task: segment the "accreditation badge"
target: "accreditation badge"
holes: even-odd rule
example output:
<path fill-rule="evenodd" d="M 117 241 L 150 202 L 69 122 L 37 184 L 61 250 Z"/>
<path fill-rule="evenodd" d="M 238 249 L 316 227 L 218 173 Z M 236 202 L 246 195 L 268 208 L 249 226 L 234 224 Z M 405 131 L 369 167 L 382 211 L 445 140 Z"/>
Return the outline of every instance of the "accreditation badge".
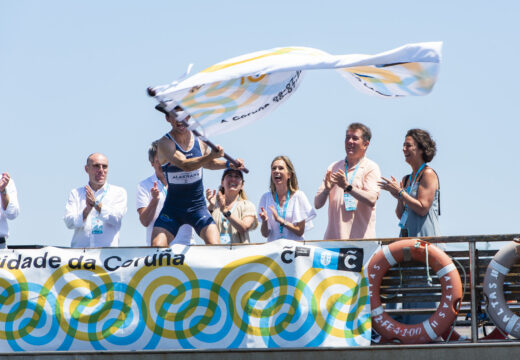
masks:
<path fill-rule="evenodd" d="M 223 244 L 230 244 L 231 242 L 231 238 L 230 234 L 226 233 L 222 233 L 224 234 L 220 234 L 220 243 Z"/>
<path fill-rule="evenodd" d="M 355 211 L 357 207 L 357 201 L 351 194 L 347 193 L 345 193 L 344 196 L 345 210 L 348 211 Z"/>
<path fill-rule="evenodd" d="M 406 224 L 408 215 L 408 211 L 407 208 L 405 208 L 402 214 L 399 224 L 398 224 L 400 228 L 405 229 L 406 229 Z"/>
<path fill-rule="evenodd" d="M 92 220 L 92 234 L 103 234 L 103 221 L 97 217 L 93 217 Z"/>

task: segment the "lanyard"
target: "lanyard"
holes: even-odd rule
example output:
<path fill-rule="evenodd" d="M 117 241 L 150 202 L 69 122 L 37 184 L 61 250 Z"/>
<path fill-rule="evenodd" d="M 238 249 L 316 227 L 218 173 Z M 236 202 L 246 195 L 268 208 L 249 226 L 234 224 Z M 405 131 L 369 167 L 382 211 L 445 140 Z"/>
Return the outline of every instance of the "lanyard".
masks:
<path fill-rule="evenodd" d="M 222 226 L 223 232 L 221 233 L 225 233 L 227 232 L 229 220 L 222 214 Z M 230 212 L 233 213 L 239 201 L 239 199 L 237 198 Z M 238 196 L 239 198 L 239 195 Z"/>
<path fill-rule="evenodd" d="M 409 183 L 406 190 L 407 194 L 411 194 L 410 193 L 416 181 L 418 176 L 424 168 L 426 165 L 426 163 L 423 163 L 416 173 L 412 181 L 410 182 Z M 406 203 L 405 206 L 406 209 L 408 207 Z M 411 179 L 411 175 L 412 175 L 411 173 L 410 177 Z"/>
<path fill-rule="evenodd" d="M 162 187 L 162 189 L 161 189 L 166 199 L 167 194 L 167 190 L 168 186 L 163 184 L 162 181 L 158 180 L 158 183 L 160 183 Z"/>
<path fill-rule="evenodd" d="M 416 173 L 414 179 L 413 177 L 413 181 L 409 183 L 406 191 L 409 195 L 416 181 L 418 176 L 426 165 L 426 163 L 423 163 Z M 411 175 L 410 176 L 411 178 Z"/>
<path fill-rule="evenodd" d="M 348 184 L 351 185 L 354 179 L 360 164 L 361 160 L 358 162 L 354 169 L 353 175 L 352 176 L 349 183 L 348 178 L 348 173 L 347 175 L 348 163 L 346 159 L 345 160 L 345 176 Z"/>
<path fill-rule="evenodd" d="M 283 218 L 285 221 L 287 207 L 289 200 L 290 195 L 290 191 L 287 192 L 287 196 L 284 205 L 283 213 L 281 213 L 277 192 L 275 190 L 275 198 L 277 206 L 277 212 L 280 217 L 284 217 Z M 280 224 L 279 223 L 280 233 L 281 234 L 282 234 L 284 225 Z"/>
<path fill-rule="evenodd" d="M 101 202 L 105 196 L 109 188 L 109 184 L 108 183 L 100 197 L 98 198 L 100 199 L 96 199 L 97 204 L 98 203 L 102 203 Z"/>
<path fill-rule="evenodd" d="M 92 235 L 96 235 L 103 234 L 103 221 L 99 218 L 100 214 L 96 209 L 97 215 L 93 216 L 92 215 L 91 221 L 92 227 L 91 231 Z M 100 197 L 95 201 L 96 204 L 101 203 L 101 202 L 104 198 L 109 188 L 109 187 L 108 183 Z"/>

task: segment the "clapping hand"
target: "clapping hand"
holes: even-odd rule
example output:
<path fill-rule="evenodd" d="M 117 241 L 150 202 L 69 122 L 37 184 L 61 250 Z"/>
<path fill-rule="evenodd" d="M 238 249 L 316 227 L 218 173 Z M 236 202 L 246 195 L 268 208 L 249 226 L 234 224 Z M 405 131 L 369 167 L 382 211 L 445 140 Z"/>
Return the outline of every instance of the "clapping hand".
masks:
<path fill-rule="evenodd" d="M 339 187 L 343 189 L 347 187 L 348 184 L 345 172 L 343 170 L 339 169 L 339 170 L 332 174 L 331 175 L 330 177 L 332 184 L 336 184 Z"/>
<path fill-rule="evenodd" d="M 268 216 L 267 212 L 264 207 L 259 208 L 262 210 L 260 212 L 259 215 L 261 219 L 263 223 L 264 222 L 268 221 Z"/>
<path fill-rule="evenodd" d="M 3 173 L 1 178 L 0 179 L 0 192 L 4 192 L 10 180 L 10 175 L 7 173 Z"/>
<path fill-rule="evenodd" d="M 399 197 L 399 193 L 403 190 L 402 188 L 402 184 L 399 184 L 396 179 L 392 176 L 391 175 L 391 179 L 388 179 L 384 177 L 381 177 L 382 180 L 379 181 L 378 184 L 381 188 L 382 189 L 388 191 L 393 196 L 397 198 Z"/>
<path fill-rule="evenodd" d="M 278 213 L 273 205 L 272 204 L 269 208 L 273 215 L 274 220 L 279 223 L 281 224 L 285 222 L 285 221 Z"/>
<path fill-rule="evenodd" d="M 325 177 L 324 182 L 325 187 L 327 190 L 331 190 L 331 189 L 334 185 L 334 183 L 332 181 L 332 171 L 330 170 L 328 170 Z"/>
<path fill-rule="evenodd" d="M 212 211 L 216 206 L 216 190 L 207 189 L 206 192 L 206 198 L 209 204 L 208 208 Z"/>
<path fill-rule="evenodd" d="M 92 207 L 94 207 L 96 201 L 94 193 L 90 186 L 85 186 L 86 194 L 86 200 L 87 206 Z"/>
<path fill-rule="evenodd" d="M 221 210 L 223 213 L 225 208 L 226 202 L 226 201 L 224 193 L 220 190 L 219 190 L 216 195 L 217 199 L 217 204 L 219 204 Z"/>

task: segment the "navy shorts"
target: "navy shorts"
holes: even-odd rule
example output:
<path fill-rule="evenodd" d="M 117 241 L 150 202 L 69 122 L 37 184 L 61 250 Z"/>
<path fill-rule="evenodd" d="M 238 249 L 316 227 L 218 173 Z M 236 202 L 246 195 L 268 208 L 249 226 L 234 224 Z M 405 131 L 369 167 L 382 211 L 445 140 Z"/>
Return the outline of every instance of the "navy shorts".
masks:
<path fill-rule="evenodd" d="M 211 224 L 216 224 L 206 206 L 198 208 L 192 209 L 188 211 L 184 209 L 180 211 L 173 211 L 163 208 L 155 222 L 153 227 L 160 227 L 165 229 L 175 236 L 176 236 L 181 225 L 187 224 L 193 227 L 199 236 L 202 229 Z"/>

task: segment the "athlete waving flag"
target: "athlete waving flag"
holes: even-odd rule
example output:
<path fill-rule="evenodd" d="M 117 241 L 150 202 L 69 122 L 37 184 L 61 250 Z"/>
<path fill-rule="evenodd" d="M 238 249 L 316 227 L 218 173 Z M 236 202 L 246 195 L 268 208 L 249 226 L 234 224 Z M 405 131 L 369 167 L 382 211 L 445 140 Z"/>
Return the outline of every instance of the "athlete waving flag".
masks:
<path fill-rule="evenodd" d="M 149 88 L 149 95 L 154 96 L 160 103 L 159 108 L 167 112 L 179 106 L 190 115 L 189 126 L 191 130 L 197 129 L 205 136 L 223 133 L 236 129 L 259 119 L 266 115 L 288 99 L 300 84 L 306 70 L 335 69 L 354 86 L 365 93 L 383 97 L 398 97 L 412 95 L 426 95 L 432 90 L 438 75 L 441 56 L 442 42 L 429 42 L 404 45 L 396 49 L 373 55 L 352 54 L 348 55 L 332 55 L 317 49 L 305 47 L 285 47 L 265 50 L 243 55 L 218 63 L 192 76 L 188 77 L 190 67 L 184 77 L 170 84 Z"/>

